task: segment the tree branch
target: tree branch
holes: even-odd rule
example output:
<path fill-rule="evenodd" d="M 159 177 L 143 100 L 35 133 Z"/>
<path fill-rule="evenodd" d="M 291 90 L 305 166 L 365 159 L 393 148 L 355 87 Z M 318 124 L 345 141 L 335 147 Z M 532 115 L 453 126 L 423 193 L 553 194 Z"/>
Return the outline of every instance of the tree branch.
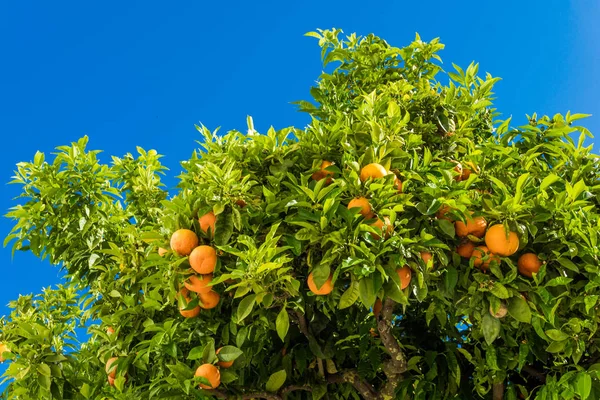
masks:
<path fill-rule="evenodd" d="M 305 391 L 312 392 L 312 387 L 309 385 L 291 385 L 281 390 L 281 394 L 280 394 L 283 399 L 286 399 L 287 395 L 292 392 L 295 391 Z"/>
<path fill-rule="evenodd" d="M 304 314 L 297 310 L 296 309 L 295 314 L 297 318 L 300 331 L 301 331 L 308 339 L 309 335 L 308 325 Z"/>
<path fill-rule="evenodd" d="M 532 367 L 530 366 L 524 366 L 521 370 L 525 372 L 532 377 L 536 379 L 542 383 L 545 383 L 546 379 L 546 377 L 544 373 L 540 372 Z"/>
<path fill-rule="evenodd" d="M 504 384 L 505 383 L 502 382 L 498 383 L 494 383 L 492 387 L 492 399 L 495 400 L 503 400 L 504 398 Z"/>
<path fill-rule="evenodd" d="M 290 385 L 280 390 L 279 393 L 271 393 L 262 391 L 256 392 L 252 392 L 235 395 L 236 394 L 228 394 L 220 390 L 208 390 L 205 392 L 219 399 L 234 400 L 267 399 L 265 400 L 285 400 L 288 394 L 294 391 L 304 390 L 305 391 L 312 391 L 311 386 L 307 385 Z"/>
<path fill-rule="evenodd" d="M 355 370 L 349 370 L 344 372 L 336 374 L 330 375 L 327 378 L 327 383 L 333 384 L 334 383 L 348 383 L 352 385 L 359 393 L 364 399 L 368 400 L 377 399 L 377 394 L 371 385 L 362 379 L 359 375 Z"/>

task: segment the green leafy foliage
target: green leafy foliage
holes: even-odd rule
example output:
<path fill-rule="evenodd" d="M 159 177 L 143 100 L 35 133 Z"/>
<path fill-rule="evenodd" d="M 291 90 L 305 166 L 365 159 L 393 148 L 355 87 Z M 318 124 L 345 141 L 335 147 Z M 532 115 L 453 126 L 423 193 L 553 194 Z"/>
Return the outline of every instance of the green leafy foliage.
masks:
<path fill-rule="evenodd" d="M 394 47 L 374 35 L 342 37 L 340 30 L 321 30 L 307 35 L 319 39 L 325 70 L 311 91 L 312 101 L 299 101 L 297 106 L 312 117 L 306 129 L 288 128 L 258 133 L 249 117 L 247 132 L 232 131 L 221 135 L 199 125 L 200 146 L 183 165 L 178 193 L 169 199 L 159 179 L 165 170 L 156 151 L 139 149 L 137 156 L 114 157 L 110 165 L 100 164 L 96 151 L 86 150 L 87 138 L 57 149 L 53 161 L 38 152 L 32 162 L 18 163 L 13 182 L 23 187 L 19 203 L 7 213 L 15 225 L 4 242 L 61 266 L 70 284 L 11 302 L 12 314 L 0 319 L 0 343 L 5 344 L 7 398 L 105 399 L 266 397 L 274 399 L 333 398 L 464 399 L 497 397 L 543 399 L 600 399 L 598 330 L 600 285 L 598 257 L 599 159 L 584 142 L 591 132 L 575 123 L 586 115 L 528 116 L 527 124 L 517 127 L 496 119 L 492 89 L 498 78 L 478 76 L 478 64 L 442 71 L 438 38 L 426 43 L 418 36 L 405 48 Z M 501 224 L 519 236 L 519 250 L 482 270 L 455 250 L 465 239 L 482 246 L 487 239 L 471 234 L 464 239 L 453 221 L 465 221 L 470 211 L 485 218 L 487 226 Z M 171 236 L 178 228 L 194 230 L 201 244 L 215 249 L 217 260 L 207 295 L 183 290 L 196 262 L 169 249 Z M 216 364 L 220 374 L 220 387 L 204 390 L 211 378 L 193 376 L 201 364 Z M 528 277 L 517 260 L 524 253 L 536 253 L 542 265 Z M 378 162 L 386 175 L 361 179 L 362 167 Z M 366 198 L 371 210 L 348 209 L 348 203 L 357 196 Z M 73 330 L 86 325 L 92 337 L 85 343 L 78 343 Z M 321 296 L 307 287 L 310 272 L 317 288 L 332 286 L 332 292 Z M 105 366 L 115 356 L 114 382 L 110 385 Z M 216 220 L 213 231 L 201 218 L 212 211 Z M 198 316 L 183 317 L 200 307 Z"/>

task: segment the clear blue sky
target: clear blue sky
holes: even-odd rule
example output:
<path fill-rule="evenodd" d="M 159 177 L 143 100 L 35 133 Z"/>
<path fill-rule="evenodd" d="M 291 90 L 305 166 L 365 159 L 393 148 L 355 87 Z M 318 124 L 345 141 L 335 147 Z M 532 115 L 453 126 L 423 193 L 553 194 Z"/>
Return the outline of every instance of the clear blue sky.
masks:
<path fill-rule="evenodd" d="M 375 33 L 397 47 L 409 44 L 417 30 L 425 41 L 439 36 L 447 46 L 441 54 L 447 68 L 453 62 L 465 67 L 473 60 L 480 62 L 480 71 L 504 78 L 497 86 L 497 109 L 514 121 L 525 122 L 524 113 L 552 114 L 569 111 L 595 114 L 584 124 L 600 136 L 600 3 L 596 0 L 563 0 L 427 2 L 304 1 L 214 2 L 191 0 L 174 2 L 152 1 L 0 1 L 0 134 L 3 150 L 0 159 L 0 208 L 5 214 L 20 188 L 7 184 L 18 161 L 31 161 L 36 149 L 50 154 L 55 146 L 66 144 L 88 134 L 91 148 L 105 150 L 105 157 L 133 152 L 137 144 L 165 155 L 164 161 L 171 170 L 167 183 L 174 186 L 180 160 L 188 159 L 199 137 L 193 125 L 199 121 L 211 128 L 244 129 L 246 115 L 253 115 L 257 127 L 264 132 L 271 124 L 278 128 L 293 125 L 303 127 L 308 117 L 295 111 L 292 101 L 309 98 L 309 89 L 322 70 L 317 40 L 302 35 L 316 28 L 340 27 L 347 33 Z M 58 269 L 20 252 L 12 260 L 10 248 L 0 249 L 0 315 L 7 313 L 7 301 L 61 281 Z M 9 232 L 12 222 L 4 218 L 0 222 L 2 238 Z"/>

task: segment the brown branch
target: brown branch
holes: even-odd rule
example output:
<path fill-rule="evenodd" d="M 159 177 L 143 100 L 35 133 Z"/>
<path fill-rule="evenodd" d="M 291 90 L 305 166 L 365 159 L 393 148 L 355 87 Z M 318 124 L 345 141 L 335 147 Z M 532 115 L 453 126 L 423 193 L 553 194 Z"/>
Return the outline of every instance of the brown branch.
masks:
<path fill-rule="evenodd" d="M 367 382 L 363 380 L 355 370 L 349 370 L 344 372 L 336 374 L 330 375 L 327 378 L 327 383 L 333 384 L 334 383 L 348 383 L 352 385 L 364 399 L 368 400 L 372 400 L 377 398 L 377 394 L 371 385 Z"/>
<path fill-rule="evenodd" d="M 525 366 L 520 370 L 525 372 L 532 377 L 536 379 L 542 383 L 545 383 L 546 379 L 546 377 L 544 373 L 540 372 L 532 367 L 530 366 Z"/>
<path fill-rule="evenodd" d="M 309 385 L 291 385 L 281 390 L 280 394 L 283 399 L 286 399 L 287 395 L 292 392 L 295 391 L 305 391 L 312 392 L 312 387 Z"/>
<path fill-rule="evenodd" d="M 380 391 L 379 396 L 380 399 L 387 400 L 395 398 L 395 391 L 398 385 L 402 380 L 402 374 L 407 371 L 407 362 L 406 357 L 400 346 L 399 342 L 392 333 L 392 325 L 393 311 L 396 304 L 391 298 L 387 298 L 384 302 L 380 313 L 377 319 L 377 327 L 383 344 L 391 358 L 383 364 L 383 370 L 387 377 L 387 381 Z"/>
<path fill-rule="evenodd" d="M 492 399 L 495 400 L 503 400 L 504 398 L 504 384 L 505 383 L 502 382 L 498 383 L 494 383 L 492 387 L 492 393 L 493 391 Z"/>
<path fill-rule="evenodd" d="M 242 395 L 239 398 L 242 400 L 258 399 L 277 400 L 282 400 L 281 396 L 278 395 L 273 393 L 263 392 L 253 392 L 255 393 L 250 393 Z M 238 397 L 232 397 L 232 399 L 236 399 Z"/>
<path fill-rule="evenodd" d="M 295 314 L 297 318 L 300 331 L 301 331 L 308 339 L 309 335 L 308 325 L 304 314 L 297 310 L 296 309 Z"/>

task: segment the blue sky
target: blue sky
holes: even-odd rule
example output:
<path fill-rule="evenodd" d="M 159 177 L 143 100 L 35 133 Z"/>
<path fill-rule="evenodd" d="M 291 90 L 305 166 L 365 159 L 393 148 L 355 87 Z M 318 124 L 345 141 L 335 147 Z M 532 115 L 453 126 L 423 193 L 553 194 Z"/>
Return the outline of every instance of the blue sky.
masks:
<path fill-rule="evenodd" d="M 0 209 L 7 212 L 20 188 L 3 183 L 9 181 L 17 161 L 31 161 L 37 149 L 48 154 L 56 147 L 89 135 L 91 148 L 105 150 L 104 159 L 134 151 L 137 145 L 165 154 L 164 162 L 171 170 L 166 182 L 172 187 L 180 170 L 179 161 L 189 157 L 199 137 L 193 125 L 202 122 L 210 128 L 245 129 L 246 115 L 252 115 L 258 129 L 264 131 L 269 127 L 304 126 L 309 120 L 289 102 L 309 98 L 309 89 L 322 70 L 317 41 L 302 34 L 316 28 L 341 27 L 346 33 L 377 34 L 396 46 L 407 45 L 418 31 L 425 41 L 438 36 L 447 47 L 441 54 L 448 70 L 453 62 L 465 68 L 473 59 L 480 63 L 480 71 L 504 78 L 496 87 L 497 109 L 517 122 L 525 123 L 525 113 L 551 114 L 568 111 L 594 114 L 584 125 L 600 136 L 600 23 L 600 3 L 596 0 L 564 1 L 505 1 L 419 2 L 393 1 L 380 3 L 348 0 L 288 2 L 119 1 L 89 2 L 6 1 L 0 3 L 0 130 L 3 150 L 0 159 Z M 21 293 L 40 292 L 42 287 L 60 282 L 59 270 L 23 252 L 12 258 L 10 247 L 0 250 L 0 315 L 7 312 L 6 304 Z M 13 224 L 4 217 L 0 222 L 0 232 L 4 238 Z"/>

